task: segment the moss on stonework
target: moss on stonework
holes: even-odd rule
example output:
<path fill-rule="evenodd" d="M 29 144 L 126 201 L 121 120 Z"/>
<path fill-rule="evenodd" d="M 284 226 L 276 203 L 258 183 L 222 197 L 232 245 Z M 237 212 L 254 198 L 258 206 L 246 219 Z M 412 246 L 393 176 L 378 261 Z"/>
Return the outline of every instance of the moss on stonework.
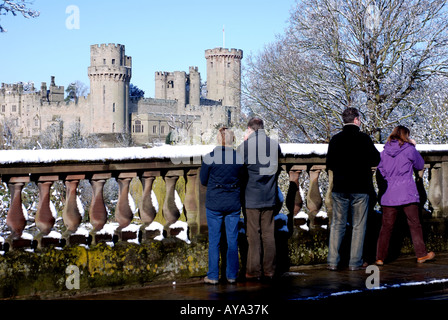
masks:
<path fill-rule="evenodd" d="M 23 296 L 35 296 L 59 293 L 74 293 L 79 291 L 67 290 L 66 281 L 69 275 L 66 271 L 68 266 L 78 266 L 80 273 L 80 291 L 87 291 L 92 289 L 140 285 L 151 282 L 190 278 L 204 275 L 207 271 L 208 243 L 201 241 L 188 244 L 176 238 L 172 238 L 159 242 L 151 242 L 146 244 L 118 243 L 113 247 L 101 243 L 90 248 L 82 246 L 68 247 L 62 249 L 46 248 L 38 252 L 16 251 L 11 251 L 0 257 L 0 280 L 2 284 L 0 288 L 0 298 L 11 298 Z"/>
<path fill-rule="evenodd" d="M 0 298 L 38 298 L 48 296 L 67 295 L 110 288 L 120 288 L 130 286 L 139 286 L 144 284 L 171 281 L 176 281 L 204 276 L 208 269 L 208 240 L 206 236 L 196 237 L 190 244 L 176 238 L 167 238 L 160 242 L 156 241 L 140 244 L 121 242 L 112 247 L 104 243 L 89 247 L 81 246 L 69 246 L 62 249 L 51 247 L 34 252 L 19 250 L 7 252 L 0 259 Z M 328 251 L 328 230 L 319 227 L 308 231 L 296 227 L 291 237 L 284 235 L 277 238 L 278 256 L 286 271 L 289 266 L 326 263 Z M 447 222 L 432 220 L 422 225 L 428 250 L 439 252 L 448 250 Z M 414 255 L 414 249 L 409 236 L 406 232 L 390 241 L 397 242 L 396 255 Z M 68 290 L 66 283 L 69 276 L 66 272 L 69 266 L 79 267 L 79 278 L 80 290 Z M 240 253 L 244 252 L 244 236 L 241 236 Z M 371 248 L 375 249 L 376 237 L 371 237 Z M 342 247 L 349 247 L 345 239 Z"/>

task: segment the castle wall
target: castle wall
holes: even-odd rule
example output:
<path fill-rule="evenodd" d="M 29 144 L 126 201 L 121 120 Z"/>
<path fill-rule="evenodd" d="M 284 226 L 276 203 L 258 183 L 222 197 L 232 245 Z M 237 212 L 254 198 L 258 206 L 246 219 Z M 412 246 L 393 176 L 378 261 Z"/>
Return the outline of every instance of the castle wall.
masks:
<path fill-rule="evenodd" d="M 95 134 L 104 135 L 111 135 L 115 133 L 131 133 L 136 143 L 147 144 L 154 142 L 165 142 L 166 136 L 172 131 L 188 140 L 200 139 L 204 134 L 220 125 L 228 125 L 239 120 L 242 50 L 218 48 L 206 51 L 208 91 L 207 99 L 201 98 L 201 77 L 197 67 L 189 67 L 189 74 L 183 71 L 167 72 L 156 72 L 155 77 L 156 83 L 155 98 L 147 98 L 136 100 L 129 100 L 129 86 L 132 75 L 132 58 L 127 56 L 123 45 L 109 44 L 91 45 L 91 65 L 87 68 L 90 81 L 90 93 L 86 98 L 82 97 L 76 102 L 65 103 L 64 98 L 65 91 L 63 86 L 57 86 L 53 76 L 49 86 L 44 82 L 38 92 L 33 85 L 25 91 L 22 84 L 2 84 L 0 91 L 0 121 L 7 121 L 18 136 L 24 139 L 36 137 L 52 126 L 61 126 L 65 137 L 71 136 L 76 126 L 80 125 L 83 135 Z"/>

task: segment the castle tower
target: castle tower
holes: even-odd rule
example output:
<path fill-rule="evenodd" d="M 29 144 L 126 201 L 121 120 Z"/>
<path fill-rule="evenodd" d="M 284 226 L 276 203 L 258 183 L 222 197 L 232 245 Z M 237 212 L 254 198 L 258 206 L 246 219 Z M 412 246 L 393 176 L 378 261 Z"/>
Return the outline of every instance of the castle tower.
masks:
<path fill-rule="evenodd" d="M 155 99 L 172 100 L 178 100 L 178 106 L 184 108 L 186 104 L 186 73 L 182 71 L 177 71 L 173 72 L 155 72 Z"/>
<path fill-rule="evenodd" d="M 200 74 L 198 71 L 198 67 L 190 67 L 189 70 L 189 104 L 193 106 L 199 106 L 200 104 Z"/>
<path fill-rule="evenodd" d="M 207 61 L 207 98 L 211 100 L 220 101 L 221 99 L 223 106 L 232 106 L 241 107 L 241 61 L 243 58 L 243 50 L 220 48 L 205 50 L 205 57 Z"/>
<path fill-rule="evenodd" d="M 91 124 L 90 133 L 97 133 L 106 134 L 115 133 L 129 133 L 129 86 L 132 73 L 132 58 L 125 55 L 125 45 L 116 44 L 91 45 L 91 64 L 88 70 L 90 81 L 91 115 Z"/>

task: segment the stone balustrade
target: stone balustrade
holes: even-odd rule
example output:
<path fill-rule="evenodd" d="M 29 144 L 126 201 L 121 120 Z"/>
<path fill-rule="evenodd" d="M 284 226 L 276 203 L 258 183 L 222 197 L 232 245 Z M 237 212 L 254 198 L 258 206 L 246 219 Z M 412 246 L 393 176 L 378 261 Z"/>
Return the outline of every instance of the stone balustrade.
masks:
<path fill-rule="evenodd" d="M 0 173 L 1 181 L 7 184 L 11 198 L 6 220 L 7 230 L 0 230 L 5 237 L 4 250 L 31 245 L 36 242 L 39 248 L 49 242 L 47 238 L 56 222 L 50 207 L 50 196 L 52 185 L 57 181 L 62 181 L 65 186 L 65 203 L 62 214 L 63 222 L 66 230 L 63 234 L 64 243 L 69 244 L 74 243 L 74 236 L 81 223 L 81 216 L 77 203 L 77 190 L 81 180 L 88 180 L 92 187 L 93 193 L 88 213 L 90 222 L 93 228 L 89 238 L 80 242 L 96 244 L 100 240 L 98 234 L 108 222 L 108 215 L 103 196 L 105 183 L 114 177 L 118 184 L 118 197 L 115 210 L 115 222 L 119 224 L 115 234 L 117 241 L 129 239 L 121 232 L 130 225 L 134 218 L 129 202 L 128 197 L 131 180 L 138 178 L 142 184 L 142 199 L 138 205 L 138 213 L 141 221 L 140 236 L 143 241 L 151 237 L 145 229 L 155 220 L 158 213 L 152 201 L 151 193 L 155 179 L 160 177 L 165 183 L 165 194 L 161 211 L 166 231 L 183 216 L 187 222 L 191 238 L 207 232 L 205 212 L 205 187 L 201 186 L 198 176 L 201 164 L 201 157 L 212 150 L 214 146 L 163 146 L 149 149 L 141 148 L 91 149 L 20 151 L 0 151 Z M 317 214 L 324 206 L 331 220 L 331 190 L 332 176 L 330 171 L 323 187 L 320 177 L 325 170 L 325 160 L 327 145 L 293 144 L 283 144 L 280 159 L 282 169 L 289 179 L 289 184 L 284 205 L 294 217 L 303 209 L 307 212 L 312 228 Z M 417 147 L 425 159 L 425 169 L 416 175 L 424 199 L 428 199 L 433 218 L 448 218 L 448 145 L 421 145 Z M 35 182 L 38 187 L 39 199 L 35 220 L 35 224 L 39 231 L 32 242 L 21 237 L 27 223 L 22 206 L 22 190 L 29 182 Z M 182 176 L 185 180 L 185 194 L 181 211 L 175 201 L 176 184 Z M 307 189 L 303 200 L 300 179 L 306 171 Z M 423 178 L 425 170 L 428 170 L 426 187 Z M 376 147 L 382 152 L 382 145 Z"/>

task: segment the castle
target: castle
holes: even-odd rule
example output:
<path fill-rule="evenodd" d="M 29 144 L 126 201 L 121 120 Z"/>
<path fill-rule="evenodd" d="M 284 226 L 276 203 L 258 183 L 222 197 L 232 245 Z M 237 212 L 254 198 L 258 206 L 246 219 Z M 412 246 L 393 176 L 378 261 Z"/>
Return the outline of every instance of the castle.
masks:
<path fill-rule="evenodd" d="M 90 94 L 75 101 L 64 102 L 64 86 L 57 86 L 53 76 L 49 87 L 44 81 L 38 91 L 33 85 L 25 90 L 23 84 L 2 84 L 0 90 L 0 121 L 8 121 L 20 138 L 30 140 L 37 137 L 51 126 L 57 126 L 65 138 L 71 136 L 75 128 L 80 128 L 82 135 L 95 135 L 101 138 L 104 146 L 108 146 L 119 134 L 129 134 L 137 145 L 147 145 L 164 142 L 169 134 L 174 133 L 184 138 L 200 140 L 202 135 L 220 125 L 230 125 L 239 121 L 241 113 L 241 61 L 243 57 L 243 50 L 219 48 L 205 50 L 205 56 L 207 63 L 207 90 L 206 97 L 201 96 L 201 76 L 197 67 L 189 67 L 189 73 L 182 71 L 155 73 L 155 98 L 133 98 L 128 95 L 132 73 L 132 58 L 125 55 L 125 45 L 116 44 L 91 45 L 91 61 L 88 71 L 90 82 Z"/>

